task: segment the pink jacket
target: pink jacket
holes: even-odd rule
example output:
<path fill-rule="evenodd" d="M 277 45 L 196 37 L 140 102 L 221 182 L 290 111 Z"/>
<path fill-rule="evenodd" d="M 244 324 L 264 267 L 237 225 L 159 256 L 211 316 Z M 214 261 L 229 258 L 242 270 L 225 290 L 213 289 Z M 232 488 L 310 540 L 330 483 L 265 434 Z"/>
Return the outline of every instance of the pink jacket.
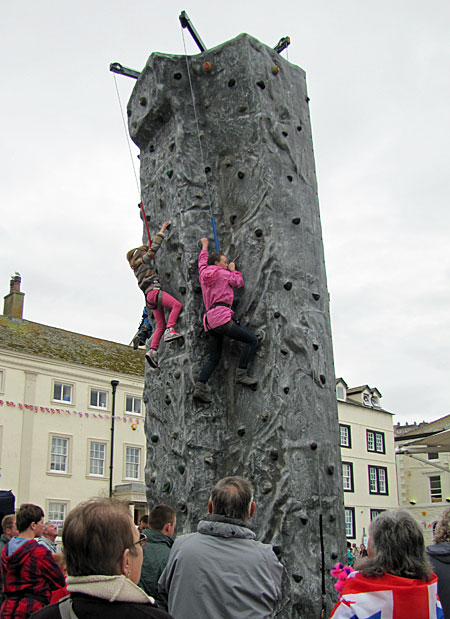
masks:
<path fill-rule="evenodd" d="M 206 310 L 203 321 L 205 331 L 209 331 L 206 323 L 206 315 L 207 317 L 209 329 L 213 329 L 230 321 L 234 313 L 230 308 L 224 306 L 220 306 L 210 309 L 215 303 L 225 303 L 231 306 L 233 302 L 234 296 L 233 288 L 243 287 L 244 283 L 242 275 L 239 271 L 229 271 L 220 266 L 207 264 L 208 256 L 208 251 L 202 249 L 200 253 L 198 261 L 200 282 L 201 284 L 204 303 Z"/>

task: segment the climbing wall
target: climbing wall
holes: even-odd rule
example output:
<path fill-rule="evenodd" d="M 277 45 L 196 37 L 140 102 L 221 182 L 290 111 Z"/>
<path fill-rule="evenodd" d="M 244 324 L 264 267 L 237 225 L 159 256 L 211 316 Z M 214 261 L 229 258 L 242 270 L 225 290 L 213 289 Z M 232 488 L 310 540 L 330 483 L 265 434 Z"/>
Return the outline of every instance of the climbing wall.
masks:
<path fill-rule="evenodd" d="M 160 346 L 160 370 L 147 370 L 145 386 L 147 450 L 146 479 L 150 506 L 162 502 L 174 505 L 178 515 L 178 534 L 195 530 L 197 521 L 205 514 L 210 490 L 219 478 L 237 473 L 251 479 L 256 489 L 257 511 L 252 522 L 259 539 L 273 545 L 285 569 L 279 617 L 319 617 L 325 603 L 329 614 L 334 596 L 328 572 L 338 558 L 343 559 L 345 546 L 336 399 L 327 289 L 305 73 L 256 40 L 246 34 L 208 51 L 192 57 L 152 54 L 136 84 L 128 105 L 129 132 L 140 151 L 142 197 L 151 231 L 155 233 L 165 219 L 173 222 L 157 260 L 164 288 L 184 304 L 178 327 L 185 339 Z M 222 361 L 207 385 L 214 396 L 212 405 L 197 404 L 192 398 L 194 384 L 208 351 L 201 323 L 203 308 L 197 265 L 200 237 L 207 236 L 214 251 L 210 214 L 215 218 L 220 248 L 242 273 L 246 286 L 235 294 L 236 319 L 253 329 L 261 342 L 249 373 L 260 380 L 256 393 L 233 382 L 241 345 L 226 340 Z"/>

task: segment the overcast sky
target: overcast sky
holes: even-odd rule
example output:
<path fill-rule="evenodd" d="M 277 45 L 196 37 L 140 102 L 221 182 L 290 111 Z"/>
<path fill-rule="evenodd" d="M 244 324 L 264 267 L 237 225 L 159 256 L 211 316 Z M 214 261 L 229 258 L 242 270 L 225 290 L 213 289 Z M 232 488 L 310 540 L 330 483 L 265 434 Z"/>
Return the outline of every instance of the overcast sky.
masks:
<path fill-rule="evenodd" d="M 113 60 L 140 71 L 151 52 L 184 53 L 178 14 L 185 9 L 208 48 L 246 32 L 273 47 L 282 36 L 291 36 L 288 59 L 306 70 L 311 113 L 331 309 L 336 373 L 351 386 L 366 384 L 381 390 L 383 406 L 396 414 L 395 421 L 431 420 L 450 413 L 450 317 L 450 212 L 448 207 L 450 66 L 449 53 L 450 3 L 446 0 L 329 0 L 272 2 L 193 0 L 188 4 L 147 0 L 20 0 L 3 5 L 0 29 L 1 73 L 0 293 L 8 293 L 10 276 L 17 270 L 22 274 L 26 319 L 128 344 L 137 328 L 143 297 L 123 255 L 140 241 L 142 231 L 137 207 L 138 195 L 110 65 Z M 116 76 L 122 102 L 125 107 L 135 80 Z M 198 53 L 192 39 L 186 34 L 187 53 Z M 137 148 L 132 151 L 138 172 Z"/>

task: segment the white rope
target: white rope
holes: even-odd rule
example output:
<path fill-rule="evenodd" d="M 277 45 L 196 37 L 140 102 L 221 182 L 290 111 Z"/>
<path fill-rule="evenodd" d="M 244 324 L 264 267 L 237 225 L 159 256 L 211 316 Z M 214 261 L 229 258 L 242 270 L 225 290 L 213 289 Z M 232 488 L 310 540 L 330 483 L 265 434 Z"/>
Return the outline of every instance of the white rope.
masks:
<path fill-rule="evenodd" d="M 115 74 L 113 74 L 117 96 L 123 124 L 125 133 L 132 166 L 139 196 L 139 201 L 141 198 L 141 194 L 139 182 L 136 171 L 132 152 L 131 147 L 127 126 L 124 115 L 120 96 L 116 78 Z"/>

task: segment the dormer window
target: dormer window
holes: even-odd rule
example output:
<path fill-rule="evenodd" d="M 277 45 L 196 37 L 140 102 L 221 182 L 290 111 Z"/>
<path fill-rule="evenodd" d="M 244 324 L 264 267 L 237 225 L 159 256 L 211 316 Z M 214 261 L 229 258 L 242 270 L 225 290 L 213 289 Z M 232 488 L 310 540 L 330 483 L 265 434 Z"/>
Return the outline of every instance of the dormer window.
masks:
<path fill-rule="evenodd" d="M 363 393 L 363 404 L 366 406 L 371 406 L 371 399 L 369 394 L 367 393 Z"/>
<path fill-rule="evenodd" d="M 336 396 L 338 400 L 346 401 L 346 394 L 344 386 L 342 384 L 338 384 L 337 386 L 336 384 Z"/>

